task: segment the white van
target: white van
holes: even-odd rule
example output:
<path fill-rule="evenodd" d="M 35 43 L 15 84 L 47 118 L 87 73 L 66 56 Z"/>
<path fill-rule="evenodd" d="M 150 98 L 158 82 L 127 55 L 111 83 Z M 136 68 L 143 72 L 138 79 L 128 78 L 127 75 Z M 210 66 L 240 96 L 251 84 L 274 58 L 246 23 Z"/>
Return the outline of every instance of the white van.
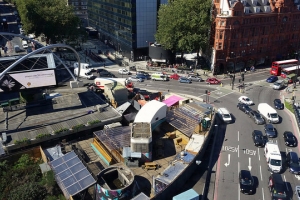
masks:
<path fill-rule="evenodd" d="M 232 119 L 229 111 L 225 108 L 219 108 L 217 111 L 218 114 L 222 120 L 226 123 L 231 123 L 232 121 Z"/>
<path fill-rule="evenodd" d="M 279 173 L 282 169 L 282 159 L 281 154 L 279 148 L 277 144 L 271 142 L 267 142 L 264 149 L 264 155 L 265 155 L 268 167 L 268 170 L 274 173 Z"/>
<path fill-rule="evenodd" d="M 163 74 L 164 73 L 159 72 L 157 73 L 155 73 L 151 75 L 151 79 L 154 81 L 158 80 L 167 81 L 168 80 L 168 76 Z"/>
<path fill-rule="evenodd" d="M 27 41 L 23 40 L 22 41 L 22 46 L 24 49 L 28 48 L 28 44 Z"/>
<path fill-rule="evenodd" d="M 279 117 L 276 110 L 268 104 L 266 103 L 260 103 L 258 106 L 258 110 L 260 114 L 264 117 L 265 117 L 266 121 L 270 123 L 278 123 L 279 121 Z"/>

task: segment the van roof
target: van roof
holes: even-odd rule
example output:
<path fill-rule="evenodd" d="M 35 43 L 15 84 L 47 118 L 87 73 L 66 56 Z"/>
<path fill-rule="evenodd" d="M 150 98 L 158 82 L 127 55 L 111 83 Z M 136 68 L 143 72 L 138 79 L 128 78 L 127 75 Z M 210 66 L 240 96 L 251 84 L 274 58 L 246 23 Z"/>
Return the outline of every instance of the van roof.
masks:
<path fill-rule="evenodd" d="M 272 110 L 272 112 L 277 113 L 276 110 L 267 103 L 259 103 L 258 106 L 258 110 L 263 109 L 265 109 Z"/>
<path fill-rule="evenodd" d="M 219 108 L 219 111 L 223 113 L 224 114 L 229 114 L 229 111 L 225 108 Z"/>
<path fill-rule="evenodd" d="M 268 150 L 268 154 L 270 154 L 274 156 L 279 156 L 277 155 L 281 156 L 279 148 L 277 144 L 268 142 L 266 143 L 266 147 Z"/>

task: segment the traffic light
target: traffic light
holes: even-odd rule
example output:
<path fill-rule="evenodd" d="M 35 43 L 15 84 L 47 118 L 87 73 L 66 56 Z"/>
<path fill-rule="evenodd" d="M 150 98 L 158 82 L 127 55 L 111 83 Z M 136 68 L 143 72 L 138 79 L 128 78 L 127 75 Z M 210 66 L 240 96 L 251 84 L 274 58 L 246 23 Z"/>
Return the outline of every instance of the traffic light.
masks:
<path fill-rule="evenodd" d="M 244 80 L 244 74 L 241 74 L 242 80 L 243 82 Z"/>
<path fill-rule="evenodd" d="M 239 79 L 239 83 L 241 83 L 241 79 Z"/>
<path fill-rule="evenodd" d="M 232 82 L 235 82 L 235 75 L 233 75 L 232 80 Z"/>

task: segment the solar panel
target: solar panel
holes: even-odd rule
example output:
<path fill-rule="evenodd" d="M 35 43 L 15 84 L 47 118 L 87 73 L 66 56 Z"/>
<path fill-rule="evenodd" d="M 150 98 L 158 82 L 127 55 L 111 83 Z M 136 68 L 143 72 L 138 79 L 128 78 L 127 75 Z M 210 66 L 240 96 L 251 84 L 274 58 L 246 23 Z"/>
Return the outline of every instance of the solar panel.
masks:
<path fill-rule="evenodd" d="M 52 168 L 55 173 L 55 177 L 61 189 L 67 197 L 72 196 L 80 192 L 94 184 L 96 181 L 81 161 L 78 157 L 74 151 L 71 152 L 51 162 L 50 164 Z"/>

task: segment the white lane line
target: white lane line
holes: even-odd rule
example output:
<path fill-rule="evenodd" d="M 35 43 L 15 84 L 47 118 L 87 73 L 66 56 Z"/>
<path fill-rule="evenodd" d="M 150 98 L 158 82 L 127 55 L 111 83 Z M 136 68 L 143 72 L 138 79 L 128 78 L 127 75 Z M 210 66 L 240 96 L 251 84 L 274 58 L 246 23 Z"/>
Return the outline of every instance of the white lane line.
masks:
<path fill-rule="evenodd" d="M 238 132 L 238 142 L 239 140 L 239 130 Z"/>
<path fill-rule="evenodd" d="M 284 178 L 285 183 L 287 190 L 288 191 L 289 191 L 286 179 L 285 175 L 283 176 Z"/>
<path fill-rule="evenodd" d="M 263 181 L 262 173 L 261 164 L 260 166 L 260 173 L 261 181 Z"/>
<path fill-rule="evenodd" d="M 238 158 L 239 156 L 239 144 L 238 146 Z"/>
<path fill-rule="evenodd" d="M 264 189 L 262 187 L 262 199 L 264 200 Z"/>
<path fill-rule="evenodd" d="M 239 184 L 237 184 L 238 188 L 237 192 L 238 190 L 238 200 L 240 200 L 240 191 Z M 238 172 L 240 172 L 240 162 L 238 162 Z"/>
<path fill-rule="evenodd" d="M 258 149 L 258 156 L 260 162 L 260 156 L 259 147 Z"/>

